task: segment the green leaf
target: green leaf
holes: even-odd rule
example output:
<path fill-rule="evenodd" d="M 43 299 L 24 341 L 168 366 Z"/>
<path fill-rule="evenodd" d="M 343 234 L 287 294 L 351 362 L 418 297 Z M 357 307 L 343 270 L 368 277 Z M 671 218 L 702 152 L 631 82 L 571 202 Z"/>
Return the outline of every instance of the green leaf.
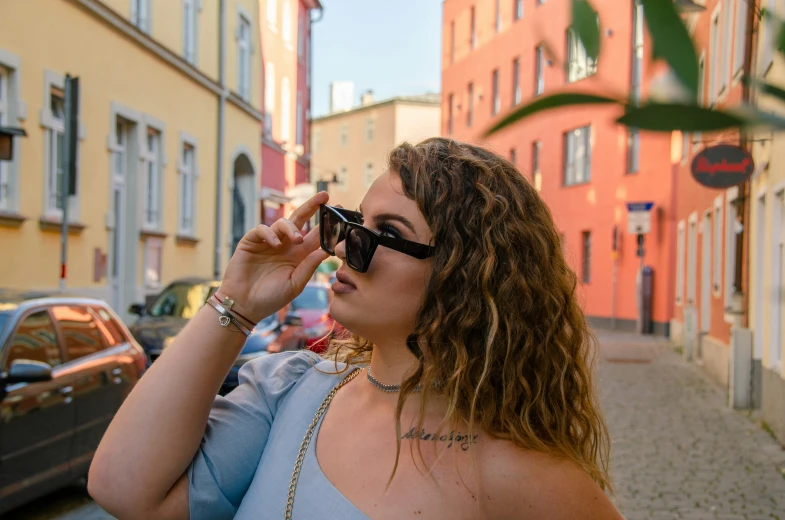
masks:
<path fill-rule="evenodd" d="M 513 110 L 492 126 L 485 134 L 486 137 L 491 135 L 525 118 L 537 113 L 544 111 L 563 107 L 579 105 L 600 104 L 624 104 L 620 100 L 604 96 L 581 93 L 563 92 L 537 98 L 528 104 L 524 105 Z"/>
<path fill-rule="evenodd" d="M 775 97 L 785 102 L 785 89 L 776 86 L 753 77 L 745 76 L 741 79 L 745 85 L 752 86 L 758 89 L 762 93 Z"/>
<path fill-rule="evenodd" d="M 688 132 L 710 132 L 745 126 L 748 122 L 742 115 L 729 112 L 725 112 L 696 105 L 649 103 L 640 107 L 630 107 L 624 115 L 617 119 L 617 123 L 627 126 L 649 131 L 660 132 L 670 132 L 678 130 Z"/>
<path fill-rule="evenodd" d="M 640 0 L 644 8 L 644 17 L 656 50 L 656 54 L 664 59 L 674 71 L 677 77 L 681 81 L 691 94 L 693 99 L 697 99 L 698 77 L 698 59 L 691 38 L 672 1 L 658 0 Z"/>
<path fill-rule="evenodd" d="M 597 13 L 588 0 L 572 0 L 572 16 L 571 29 L 584 46 L 588 57 L 596 62 L 600 51 L 600 40 L 599 19 Z"/>

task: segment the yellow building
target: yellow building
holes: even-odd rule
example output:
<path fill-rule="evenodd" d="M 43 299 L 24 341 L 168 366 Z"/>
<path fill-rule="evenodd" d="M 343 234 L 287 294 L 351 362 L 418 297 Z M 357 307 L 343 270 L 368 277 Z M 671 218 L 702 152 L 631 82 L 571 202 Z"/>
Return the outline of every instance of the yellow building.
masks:
<path fill-rule="evenodd" d="M 260 171 L 261 107 L 260 41 L 258 0 L 19 0 L 0 2 L 0 124 L 25 128 L 28 137 L 16 138 L 14 161 L 0 165 L 0 288 L 53 290 L 59 287 L 62 207 L 58 194 L 63 147 L 65 74 L 80 78 L 80 95 L 76 193 L 68 201 L 67 291 L 102 298 L 123 314 L 130 303 L 140 301 L 174 278 L 186 276 L 211 277 L 221 275 L 238 236 L 258 222 L 258 191 Z"/>
<path fill-rule="evenodd" d="M 785 295 L 783 289 L 785 268 L 785 133 L 762 133 L 755 136 L 753 155 L 756 165 L 748 201 L 750 205 L 750 272 L 749 325 L 753 332 L 753 390 L 763 417 L 781 442 L 785 442 L 785 369 L 783 365 L 785 308 Z M 764 77 L 766 82 L 785 88 L 785 61 L 781 55 L 773 50 L 776 37 L 768 24 L 761 23 L 757 51 L 757 75 Z M 785 105 L 775 98 L 758 94 L 757 104 L 760 110 L 785 116 Z M 785 14 L 780 4 L 779 17 Z"/>
<path fill-rule="evenodd" d="M 440 94 L 431 94 L 419 96 L 402 96 L 374 103 L 371 94 L 365 94 L 361 105 L 351 110 L 333 113 L 312 120 L 311 177 L 312 182 L 327 181 L 331 204 L 353 209 L 358 207 L 368 188 L 386 167 L 387 155 L 395 146 L 405 141 L 415 143 L 429 137 L 438 136 L 440 131 Z"/>

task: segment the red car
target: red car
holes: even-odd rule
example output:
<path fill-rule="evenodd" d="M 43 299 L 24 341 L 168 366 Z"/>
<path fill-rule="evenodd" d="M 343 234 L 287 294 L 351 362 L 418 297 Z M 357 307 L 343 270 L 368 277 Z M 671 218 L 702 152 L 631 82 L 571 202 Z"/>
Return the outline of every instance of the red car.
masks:
<path fill-rule="evenodd" d="M 309 282 L 301 294 L 292 301 L 292 312 L 301 318 L 307 339 L 306 346 L 311 350 L 318 353 L 324 352 L 328 345 L 328 334 L 333 330 L 333 335 L 341 333 L 344 329 L 332 318 L 329 312 L 329 308 L 333 295 L 329 285 L 321 282 Z"/>

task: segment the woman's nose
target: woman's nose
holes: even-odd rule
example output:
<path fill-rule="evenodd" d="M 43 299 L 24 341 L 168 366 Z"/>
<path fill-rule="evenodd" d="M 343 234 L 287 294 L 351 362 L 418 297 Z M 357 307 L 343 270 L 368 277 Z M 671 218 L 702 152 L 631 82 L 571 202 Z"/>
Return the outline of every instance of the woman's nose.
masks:
<path fill-rule="evenodd" d="M 341 240 L 335 247 L 335 256 L 342 260 L 343 261 L 345 261 L 346 256 L 345 245 L 346 240 Z"/>

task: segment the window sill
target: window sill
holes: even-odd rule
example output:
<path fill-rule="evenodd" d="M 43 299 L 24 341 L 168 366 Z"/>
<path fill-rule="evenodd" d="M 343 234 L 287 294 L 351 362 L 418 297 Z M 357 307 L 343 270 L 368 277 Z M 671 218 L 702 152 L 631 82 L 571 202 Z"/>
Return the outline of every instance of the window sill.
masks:
<path fill-rule="evenodd" d="M 13 212 L 0 211 L 0 227 L 19 228 L 24 222 L 27 218 L 20 214 Z"/>
<path fill-rule="evenodd" d="M 169 235 L 161 231 L 154 230 L 150 229 L 141 229 L 140 232 L 140 239 L 143 239 L 151 237 L 156 238 L 160 238 L 164 239 Z"/>
<path fill-rule="evenodd" d="M 176 237 L 176 244 L 184 246 L 196 246 L 201 240 L 193 236 L 178 234 Z"/>
<path fill-rule="evenodd" d="M 41 217 L 39 220 L 39 226 L 42 231 L 49 232 L 60 233 L 62 228 L 62 221 L 57 218 L 53 218 Z M 77 222 L 69 222 L 67 226 L 69 235 L 80 235 L 87 225 Z"/>
<path fill-rule="evenodd" d="M 585 181 L 574 183 L 568 184 L 564 184 L 563 183 L 562 188 L 570 188 L 586 186 L 591 184 L 591 183 L 590 179 L 589 181 Z"/>

